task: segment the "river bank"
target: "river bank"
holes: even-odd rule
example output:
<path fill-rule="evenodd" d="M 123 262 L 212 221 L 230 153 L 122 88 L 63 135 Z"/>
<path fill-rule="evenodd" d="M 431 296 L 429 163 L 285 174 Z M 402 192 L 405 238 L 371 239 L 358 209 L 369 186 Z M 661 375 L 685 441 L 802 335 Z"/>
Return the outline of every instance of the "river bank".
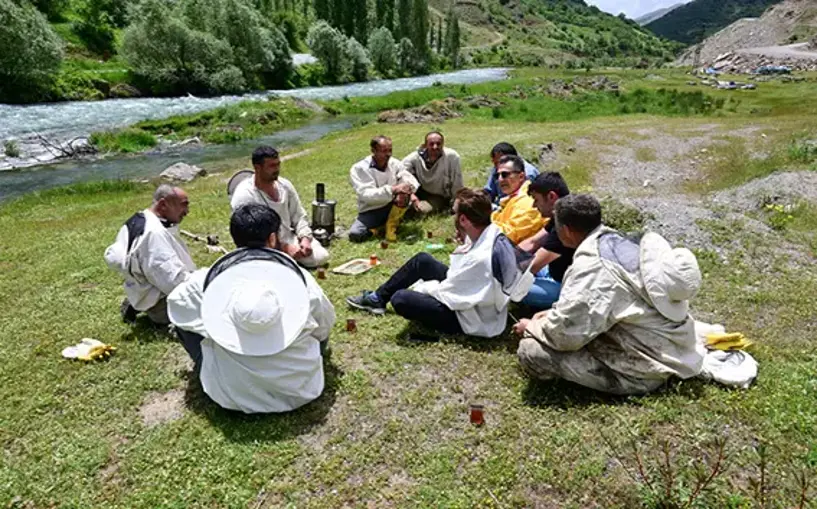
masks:
<path fill-rule="evenodd" d="M 271 97 L 293 97 L 312 101 L 342 99 L 346 97 L 353 97 L 385 95 L 397 91 L 409 91 L 431 86 L 435 83 L 450 84 L 469 84 L 506 79 L 509 69 L 501 68 L 484 69 L 472 69 L 449 73 L 391 80 L 382 80 L 338 86 L 308 88 L 229 96 L 202 98 L 191 96 L 176 98 L 147 98 L 43 104 L 21 106 L 0 104 L 0 140 L 12 140 L 17 144 L 21 157 L 11 158 L 4 154 L 0 159 L 0 170 L 5 170 L 47 164 L 57 159 L 53 151 L 48 150 L 40 137 L 57 146 L 78 138 L 87 139 L 91 133 L 124 127 L 142 121 L 182 115 L 190 115 L 247 101 L 264 101 Z"/>

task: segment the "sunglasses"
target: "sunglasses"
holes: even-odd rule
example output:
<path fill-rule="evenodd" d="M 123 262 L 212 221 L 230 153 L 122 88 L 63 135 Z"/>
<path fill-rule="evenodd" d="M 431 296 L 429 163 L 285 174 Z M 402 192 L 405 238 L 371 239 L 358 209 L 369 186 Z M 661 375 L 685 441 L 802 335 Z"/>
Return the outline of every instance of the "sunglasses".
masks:
<path fill-rule="evenodd" d="M 522 172 L 510 171 L 502 171 L 497 173 L 499 179 L 504 179 L 508 178 L 512 175 L 517 174 Z"/>

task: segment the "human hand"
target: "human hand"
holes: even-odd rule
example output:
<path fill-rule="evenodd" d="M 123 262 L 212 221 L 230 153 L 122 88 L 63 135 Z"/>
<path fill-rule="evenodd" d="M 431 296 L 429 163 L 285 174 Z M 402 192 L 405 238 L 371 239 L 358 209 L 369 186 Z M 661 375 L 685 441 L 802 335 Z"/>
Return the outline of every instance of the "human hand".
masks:
<path fill-rule="evenodd" d="M 524 334 L 531 320 L 527 319 L 522 319 L 513 326 L 513 331 L 516 335 L 521 336 Z"/>
<path fill-rule="evenodd" d="M 414 194 L 412 194 L 410 198 L 410 203 L 413 209 L 419 211 L 420 203 L 420 201 L 418 197 Z"/>
<path fill-rule="evenodd" d="M 309 237 L 305 237 L 300 239 L 299 246 L 300 244 L 300 250 L 303 254 L 304 257 L 308 257 L 312 255 L 313 251 L 311 245 L 312 247 L 312 241 Z"/>
<path fill-rule="evenodd" d="M 298 259 L 304 257 L 304 255 L 299 245 L 297 244 L 284 244 L 282 247 L 282 251 L 283 251 L 294 259 Z"/>
<path fill-rule="evenodd" d="M 412 190 L 409 184 L 405 183 L 399 183 L 392 187 L 393 194 L 397 195 L 402 194 L 411 194 Z"/>
<path fill-rule="evenodd" d="M 401 194 L 397 194 L 394 201 L 395 205 L 401 208 L 404 208 L 408 206 L 410 198 L 408 194 L 402 193 Z"/>

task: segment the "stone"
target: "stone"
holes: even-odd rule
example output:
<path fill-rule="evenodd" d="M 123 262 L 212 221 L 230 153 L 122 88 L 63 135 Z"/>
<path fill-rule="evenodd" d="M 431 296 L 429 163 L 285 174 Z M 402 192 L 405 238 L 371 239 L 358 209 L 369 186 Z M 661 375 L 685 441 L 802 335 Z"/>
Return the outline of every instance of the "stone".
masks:
<path fill-rule="evenodd" d="M 108 95 L 111 98 L 132 98 L 141 97 L 141 93 L 139 90 L 132 86 L 124 83 L 120 83 L 110 88 Z"/>
<path fill-rule="evenodd" d="M 179 162 L 165 169 L 160 175 L 163 179 L 182 182 L 189 182 L 198 177 L 204 176 L 208 173 L 204 169 L 181 162 Z"/>

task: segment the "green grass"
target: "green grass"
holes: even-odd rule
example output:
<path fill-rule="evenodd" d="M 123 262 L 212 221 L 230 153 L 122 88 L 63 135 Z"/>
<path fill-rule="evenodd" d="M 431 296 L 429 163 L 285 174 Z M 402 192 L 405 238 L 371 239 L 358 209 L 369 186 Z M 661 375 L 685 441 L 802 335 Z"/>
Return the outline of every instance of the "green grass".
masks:
<path fill-rule="evenodd" d="M 98 149 L 103 152 L 114 152 L 131 153 L 143 151 L 154 147 L 157 143 L 155 136 L 147 132 L 132 128 L 126 128 L 121 130 L 96 133 L 92 134 L 88 141 Z"/>
<path fill-rule="evenodd" d="M 644 397 L 612 398 L 565 383 L 530 382 L 518 369 L 510 335 L 487 341 L 445 336 L 440 343 L 417 346 L 405 341 L 411 326 L 392 313 L 379 318 L 347 310 L 342 298 L 379 284 L 426 243 L 425 231 L 440 239 L 452 233 L 450 216 L 405 223 L 401 240 L 382 251 L 376 241 L 356 245 L 336 240 L 330 248 L 333 265 L 376 252 L 384 264 L 355 279 L 330 274 L 323 286 L 337 311 L 325 393 L 318 401 L 288 415 L 247 417 L 225 412 L 206 400 L 189 374 L 184 349 L 161 331 L 123 325 L 117 316 L 122 282 L 103 265 L 102 254 L 125 219 L 151 202 L 152 185 L 129 182 L 89 183 L 29 195 L 0 207 L 0 305 L 6 312 L 0 314 L 0 444 L 0 505 L 79 507 L 658 507 L 666 499 L 662 475 L 666 443 L 674 473 L 669 498 L 686 500 L 700 464 L 711 464 L 714 440 L 726 437 L 727 468 L 702 495 L 696 507 L 750 507 L 760 505 L 751 484 L 760 477 L 760 443 L 768 460 L 768 507 L 796 507 L 800 492 L 795 475 L 803 466 L 813 473 L 817 457 L 814 328 L 817 319 L 817 265 L 780 247 L 782 239 L 814 256 L 813 231 L 817 222 L 814 205 L 799 208 L 785 229 L 763 237 L 739 221 L 719 216 L 703 225 L 714 243 L 697 254 L 706 280 L 693 305 L 694 316 L 743 332 L 757 344 L 752 351 L 762 366 L 758 383 L 748 390 L 729 390 L 699 381 L 673 382 L 660 392 Z M 664 129 L 673 133 L 718 123 L 727 134 L 735 127 L 758 121 L 764 132 L 781 129 L 785 140 L 811 122 L 810 117 L 775 114 L 759 120 L 739 108 L 735 116 L 668 117 L 631 114 L 547 123 L 468 117 L 444 123 L 447 144 L 461 153 L 467 185 L 483 185 L 490 145 L 506 139 L 535 161 L 537 145 L 552 141 L 566 166 L 561 169 L 572 189 L 588 189 L 600 168 L 599 149 L 629 145 L 639 131 Z M 355 215 L 347 168 L 368 153 L 368 139 L 383 131 L 393 137 L 396 156 L 403 157 L 419 143 L 428 125 L 365 125 L 292 150 L 314 149 L 283 164 L 283 175 L 292 180 L 305 202 L 311 199 L 315 182 L 326 182 L 328 198 L 338 199 L 337 222 L 348 227 Z M 216 176 L 187 185 L 192 207 L 182 227 L 196 233 L 217 233 L 230 248 L 225 177 L 247 165 L 244 157 L 205 168 Z M 104 363 L 84 365 L 60 359 L 61 348 L 90 336 L 119 346 L 116 356 Z M 138 411 L 147 399 L 173 390 L 182 396 L 179 419 L 147 428 Z M 610 220 L 625 229 L 641 229 L 645 218 L 628 208 L 607 204 Z M 474 401 L 485 404 L 487 425 L 477 429 L 468 423 L 467 406 Z M 653 482 L 653 490 L 628 475 L 640 460 Z M 194 259 L 201 267 L 211 264 L 216 256 L 191 243 Z M 716 171 L 743 173 L 743 168 L 724 165 L 708 169 L 703 178 L 717 178 Z M 359 321 L 356 335 L 344 332 L 346 317 Z M 181 122 L 172 131 L 194 128 Z"/>
<path fill-rule="evenodd" d="M 178 141 L 193 137 L 198 137 L 205 143 L 232 143 L 273 133 L 286 126 L 290 126 L 309 119 L 316 115 L 313 111 L 299 107 L 293 100 L 273 98 L 265 101 L 248 101 L 196 114 L 170 117 L 166 119 L 143 121 L 125 129 L 94 133 L 91 138 L 91 142 L 103 151 L 124 152 L 133 152 L 152 147 L 156 144 L 156 136 L 160 135 L 171 141 Z"/>

